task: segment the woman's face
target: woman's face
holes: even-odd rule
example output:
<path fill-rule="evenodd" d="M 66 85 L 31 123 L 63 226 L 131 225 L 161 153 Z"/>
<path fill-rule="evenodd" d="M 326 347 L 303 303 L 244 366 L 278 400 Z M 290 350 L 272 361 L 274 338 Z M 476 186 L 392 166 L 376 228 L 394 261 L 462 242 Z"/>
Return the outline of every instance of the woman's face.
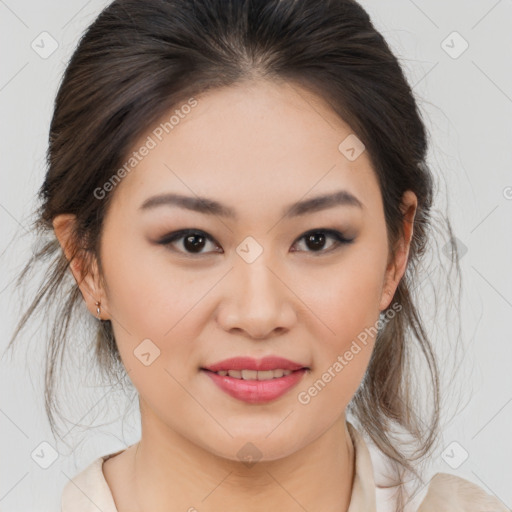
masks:
<path fill-rule="evenodd" d="M 191 108 L 183 108 L 171 130 L 153 127 L 133 147 L 134 152 L 146 144 L 150 149 L 116 187 L 104 224 L 101 255 L 106 286 L 86 296 L 91 312 L 95 313 L 94 299 L 101 298 L 103 318 L 111 319 L 122 360 L 140 396 L 143 422 L 174 433 L 211 452 L 233 460 L 241 458 L 240 449 L 248 440 L 256 446 L 262 459 L 271 460 L 293 453 L 322 435 L 344 416 L 345 408 L 359 385 L 370 358 L 379 312 L 388 306 L 403 271 L 406 253 L 388 267 L 388 246 L 381 193 L 367 153 L 356 145 L 351 130 L 319 98 L 296 86 L 261 81 L 208 92 Z M 309 369 L 279 380 L 283 388 L 290 379 L 296 384 L 276 396 L 278 383 L 265 381 L 259 394 L 252 373 L 245 389 L 241 380 L 211 376 L 203 367 L 237 356 L 258 359 L 268 356 L 284 357 Z M 235 391 L 226 392 L 216 382 L 230 380 Z M 165 201 L 166 193 L 186 197 L 178 202 Z M 200 197 L 219 205 L 208 212 Z M 338 193 L 338 199 L 314 201 Z M 352 242 L 337 242 L 337 234 Z M 183 230 L 190 231 L 189 235 L 172 235 Z"/>

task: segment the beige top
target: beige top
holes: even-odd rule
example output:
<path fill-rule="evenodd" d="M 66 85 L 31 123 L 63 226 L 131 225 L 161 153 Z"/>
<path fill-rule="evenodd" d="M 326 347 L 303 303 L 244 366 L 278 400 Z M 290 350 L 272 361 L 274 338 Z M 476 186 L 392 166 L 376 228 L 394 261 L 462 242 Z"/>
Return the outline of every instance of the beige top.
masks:
<path fill-rule="evenodd" d="M 419 505 L 412 500 L 405 508 L 405 512 L 511 512 L 498 498 L 487 493 L 477 485 L 463 478 L 445 473 L 436 473 L 432 479 Z M 112 494 L 103 474 L 102 467 L 104 460 L 121 452 L 116 452 L 98 458 L 67 483 L 63 491 L 61 503 L 61 512 L 118 512 Z M 354 445 L 355 459 L 355 471 L 351 497 L 348 512 L 390 512 L 394 511 L 390 497 L 393 491 L 381 487 L 375 484 L 374 471 L 371 455 L 364 439 L 351 423 L 347 421 L 347 427 Z"/>

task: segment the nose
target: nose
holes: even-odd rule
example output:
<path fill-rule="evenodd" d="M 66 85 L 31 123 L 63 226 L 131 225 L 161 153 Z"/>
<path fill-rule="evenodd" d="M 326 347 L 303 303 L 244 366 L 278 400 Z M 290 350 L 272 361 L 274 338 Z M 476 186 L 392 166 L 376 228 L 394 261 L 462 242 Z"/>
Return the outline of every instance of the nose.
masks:
<path fill-rule="evenodd" d="M 248 337 L 256 339 L 264 339 L 281 334 L 291 329 L 297 318 L 293 300 L 297 300 L 280 266 L 269 262 L 264 253 L 250 264 L 242 258 L 235 258 L 234 267 L 224 285 L 223 300 L 218 309 L 217 320 L 223 329 L 233 333 L 239 331 Z"/>

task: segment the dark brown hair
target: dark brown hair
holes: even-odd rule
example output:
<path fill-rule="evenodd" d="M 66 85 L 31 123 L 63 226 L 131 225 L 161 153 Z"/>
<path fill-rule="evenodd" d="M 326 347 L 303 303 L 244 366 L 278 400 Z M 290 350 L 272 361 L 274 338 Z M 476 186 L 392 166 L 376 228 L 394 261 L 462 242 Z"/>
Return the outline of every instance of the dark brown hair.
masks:
<path fill-rule="evenodd" d="M 412 287 L 419 285 L 421 267 L 428 246 L 434 190 L 433 174 L 426 163 L 427 135 L 415 98 L 397 59 L 363 8 L 353 0 L 116 0 L 106 7 L 86 30 L 70 60 L 56 96 L 47 152 L 47 172 L 39 193 L 40 202 L 34 227 L 43 243 L 19 275 L 19 285 L 35 263 L 47 262 L 47 272 L 35 298 L 20 320 L 9 347 L 37 308 L 62 300 L 59 314 L 54 319 L 47 350 L 45 404 L 53 431 L 58 408 L 55 396 L 56 380 L 69 335 L 70 322 L 75 315 L 88 315 L 76 282 L 65 288 L 71 274 L 68 263 L 53 232 L 52 221 L 57 215 L 67 213 L 76 215 L 73 237 L 77 255 L 97 261 L 101 275 L 100 245 L 103 219 L 115 190 L 99 201 L 93 191 L 102 186 L 125 161 L 135 142 L 170 110 L 208 90 L 255 79 L 278 80 L 304 87 L 324 99 L 365 145 L 381 189 L 391 256 L 402 233 L 401 195 L 411 189 L 419 198 L 407 270 L 391 302 L 401 304 L 401 311 L 384 324 L 378 335 L 366 374 L 347 410 L 380 450 L 394 462 L 398 475 L 404 470 L 418 474 L 413 462 L 425 458 L 433 449 L 439 430 L 440 406 L 439 371 L 435 353 L 417 306 Z M 100 367 L 117 379 L 123 369 L 109 320 L 98 322 L 94 354 Z M 430 401 L 421 408 L 413 393 L 420 361 L 428 371 Z M 447 219 L 447 262 L 459 272 L 456 243 Z M 392 433 L 395 427 L 409 435 L 408 447 Z"/>

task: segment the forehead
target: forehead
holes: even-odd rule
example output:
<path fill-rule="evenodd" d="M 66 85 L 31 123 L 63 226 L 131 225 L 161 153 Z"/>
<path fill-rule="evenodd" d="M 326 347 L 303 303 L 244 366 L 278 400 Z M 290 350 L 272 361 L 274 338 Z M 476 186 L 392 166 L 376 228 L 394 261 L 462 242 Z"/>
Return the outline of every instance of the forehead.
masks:
<path fill-rule="evenodd" d="M 295 84 L 259 81 L 213 90 L 195 98 L 195 107 L 181 110 L 178 104 L 171 112 L 167 112 L 134 145 L 133 152 L 145 146 L 152 146 L 117 186 L 113 200 L 118 207 L 137 209 L 148 196 L 168 192 L 213 198 L 238 210 L 257 207 L 261 211 L 261 203 L 278 208 L 303 198 L 312 197 L 341 189 L 346 190 L 360 199 L 365 206 L 378 203 L 380 193 L 367 151 L 362 151 L 355 159 L 346 151 L 347 147 L 357 145 L 358 141 L 351 129 L 322 99 Z M 176 111 L 179 115 L 175 115 L 172 124 L 168 122 Z M 358 153 L 362 148 L 354 147 Z"/>

